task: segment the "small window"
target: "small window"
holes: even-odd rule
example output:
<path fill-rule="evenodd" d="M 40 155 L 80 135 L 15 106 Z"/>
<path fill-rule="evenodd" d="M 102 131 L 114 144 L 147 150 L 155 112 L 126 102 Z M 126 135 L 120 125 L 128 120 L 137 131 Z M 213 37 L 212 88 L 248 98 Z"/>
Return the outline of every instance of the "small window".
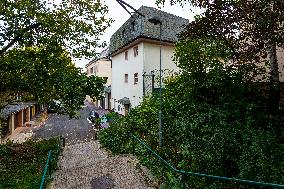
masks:
<path fill-rule="evenodd" d="M 135 73 L 134 76 L 134 84 L 138 84 L 138 73 Z"/>
<path fill-rule="evenodd" d="M 87 67 L 87 74 L 89 74 L 89 69 Z"/>
<path fill-rule="evenodd" d="M 126 30 L 124 28 L 122 32 L 122 37 L 126 37 Z"/>
<path fill-rule="evenodd" d="M 131 23 L 132 31 L 135 31 L 136 29 L 136 22 L 134 21 Z"/>
<path fill-rule="evenodd" d="M 122 106 L 118 105 L 118 111 L 121 111 L 121 107 Z"/>
<path fill-rule="evenodd" d="M 124 77 L 124 82 L 127 83 L 128 83 L 128 74 L 125 74 Z"/>
<path fill-rule="evenodd" d="M 138 56 L 138 46 L 137 46 L 133 48 L 134 53 L 134 57 Z"/>
<path fill-rule="evenodd" d="M 93 74 L 94 70 L 93 71 L 93 66 L 90 70 L 90 74 Z"/>
<path fill-rule="evenodd" d="M 125 60 L 128 60 L 128 51 L 125 51 Z"/>

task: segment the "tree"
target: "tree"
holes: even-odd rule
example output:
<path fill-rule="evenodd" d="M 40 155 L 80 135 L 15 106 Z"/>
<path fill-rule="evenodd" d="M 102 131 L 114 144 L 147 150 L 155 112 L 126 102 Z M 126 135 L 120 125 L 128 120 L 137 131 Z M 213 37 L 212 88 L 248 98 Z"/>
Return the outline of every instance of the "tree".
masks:
<path fill-rule="evenodd" d="M 204 36 L 222 39 L 227 45 L 234 52 L 231 58 L 234 62 L 240 64 L 249 62 L 265 68 L 264 64 L 268 65 L 269 68 L 269 72 L 261 76 L 267 77 L 263 81 L 270 81 L 269 106 L 270 115 L 276 115 L 279 108 L 279 95 L 280 91 L 279 78 L 279 61 L 276 55 L 277 49 L 278 47 L 284 48 L 284 27 L 283 23 L 284 19 L 284 2 L 281 0 L 254 0 L 250 1 L 244 0 L 232 0 L 228 1 L 222 0 L 180 0 L 174 1 L 170 0 L 171 4 L 175 4 L 178 3 L 183 4 L 187 2 L 196 7 L 203 8 L 204 12 L 194 21 L 189 24 L 179 38 L 183 40 L 188 38 L 192 39 Z M 158 0 L 157 3 L 165 3 L 165 0 Z"/>
<path fill-rule="evenodd" d="M 86 96 L 89 95 L 95 98 L 99 98 L 104 88 L 105 79 L 97 77 L 89 77 L 78 68 L 72 63 L 70 56 L 60 47 L 55 44 L 48 47 L 29 47 L 22 49 L 18 49 L 14 48 L 1 57 L 2 62 L 0 65 L 0 97 L 2 104 L 0 102 L 0 108 L 10 101 L 14 101 L 16 94 L 24 94 L 24 96 L 42 103 L 48 103 L 54 100 L 59 100 L 62 106 L 60 113 L 67 113 L 74 118 L 76 110 L 80 109 Z"/>
<path fill-rule="evenodd" d="M 0 56 L 7 52 L 10 48 L 28 46 L 32 45 L 37 46 L 44 45 L 46 46 L 51 43 L 55 43 L 66 48 L 74 57 L 79 57 L 83 56 L 91 57 L 95 57 L 95 47 L 100 47 L 101 45 L 98 41 L 100 36 L 111 23 L 111 19 L 106 19 L 106 14 L 108 11 L 107 6 L 103 4 L 100 0 L 95 1 L 89 0 L 73 0 L 55 1 L 57 2 L 46 0 L 2 0 L 0 3 Z"/>
<path fill-rule="evenodd" d="M 0 90 L 0 108 L 15 100 L 15 96 L 20 94 L 43 103 L 47 103 L 53 100 L 60 100 L 64 106 L 63 112 L 68 113 L 71 117 L 74 116 L 74 111 L 80 108 L 86 95 L 90 95 L 98 98 L 103 90 L 104 79 L 100 78 L 89 78 L 77 68 L 73 64 L 70 57 L 95 57 L 95 47 L 100 47 L 104 45 L 99 43 L 99 37 L 110 24 L 113 20 L 105 18 L 108 11 L 107 6 L 99 0 L 95 1 L 89 0 L 67 0 L 61 1 L 35 0 L 2 0 L 0 3 Z M 92 89 L 87 87 L 92 85 Z"/>
<path fill-rule="evenodd" d="M 257 93 L 251 89 L 247 83 L 251 77 L 250 71 L 254 69 L 253 64 L 242 64 L 237 66 L 224 63 L 229 61 L 234 53 L 222 38 L 200 36 L 199 38 L 182 40 L 176 43 L 175 54 L 178 59 L 177 64 L 180 69 L 180 74 L 167 79 L 163 91 L 163 129 L 164 143 L 163 148 L 158 148 L 158 121 L 157 116 L 159 109 L 159 98 L 154 94 L 144 98 L 140 105 L 132 109 L 128 115 L 112 123 L 111 127 L 99 132 L 100 142 L 115 153 L 123 153 L 134 152 L 143 165 L 147 165 L 155 175 L 167 184 L 165 188 L 219 188 L 253 188 L 237 182 L 225 182 L 193 176 L 186 176 L 180 181 L 180 174 L 177 174 L 165 167 L 161 161 L 157 161 L 146 149 L 133 142 L 129 136 L 129 131 L 137 136 L 146 144 L 156 151 L 165 159 L 179 169 L 187 171 L 212 175 L 283 184 L 284 180 L 280 173 L 284 166 L 283 135 L 283 120 L 275 127 L 271 127 L 271 121 L 264 109 L 258 106 Z"/>

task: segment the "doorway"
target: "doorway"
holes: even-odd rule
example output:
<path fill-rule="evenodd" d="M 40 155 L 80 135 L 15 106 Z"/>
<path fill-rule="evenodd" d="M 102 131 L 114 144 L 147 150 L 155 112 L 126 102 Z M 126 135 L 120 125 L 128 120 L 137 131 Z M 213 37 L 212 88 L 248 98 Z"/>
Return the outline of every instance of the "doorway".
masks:
<path fill-rule="evenodd" d="M 125 117 L 129 112 L 129 104 L 125 104 L 124 106 L 125 112 Z"/>

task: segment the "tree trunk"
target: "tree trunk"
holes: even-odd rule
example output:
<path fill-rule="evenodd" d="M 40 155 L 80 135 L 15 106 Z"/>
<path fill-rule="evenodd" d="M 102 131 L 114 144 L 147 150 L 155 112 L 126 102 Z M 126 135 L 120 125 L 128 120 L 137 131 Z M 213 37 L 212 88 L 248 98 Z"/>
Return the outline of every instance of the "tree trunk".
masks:
<path fill-rule="evenodd" d="M 269 112 L 271 117 L 275 117 L 278 114 L 280 97 L 280 89 L 279 74 L 277 58 L 276 49 L 276 44 L 277 43 L 273 42 L 269 44 L 268 48 L 268 56 L 270 68 L 270 86 L 268 108 L 269 106 Z"/>

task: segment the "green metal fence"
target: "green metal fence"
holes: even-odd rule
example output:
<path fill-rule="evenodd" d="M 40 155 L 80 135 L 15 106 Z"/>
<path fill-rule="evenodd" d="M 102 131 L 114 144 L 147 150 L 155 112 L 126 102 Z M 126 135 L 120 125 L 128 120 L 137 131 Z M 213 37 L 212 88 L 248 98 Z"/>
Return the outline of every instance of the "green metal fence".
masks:
<path fill-rule="evenodd" d="M 130 137 L 141 145 L 143 146 L 153 155 L 160 161 L 163 163 L 172 170 L 177 173 L 182 175 L 183 176 L 194 176 L 207 178 L 215 180 L 224 181 L 234 182 L 247 185 L 262 187 L 266 187 L 280 189 L 284 189 L 284 185 L 277 184 L 271 183 L 266 183 L 248 180 L 244 180 L 235 178 L 231 178 L 219 176 L 204 174 L 203 173 L 189 172 L 175 168 L 173 165 L 164 159 L 156 152 L 152 149 L 139 138 L 133 134 L 131 133 L 130 132 Z M 133 154 L 134 152 L 134 141 L 133 143 Z"/>
<path fill-rule="evenodd" d="M 59 142 L 58 143 L 58 147 L 53 156 L 52 155 L 52 150 L 49 150 L 48 155 L 44 168 L 41 180 L 40 187 L 38 188 L 43 189 L 45 187 L 46 181 L 46 176 L 50 177 L 49 178 L 50 180 L 51 176 L 52 172 L 51 172 L 53 167 L 52 166 L 51 164 L 53 160 L 53 158 L 57 157 L 58 155 L 61 151 L 62 147 L 66 146 L 65 145 L 65 139 L 62 137 L 58 137 Z"/>

